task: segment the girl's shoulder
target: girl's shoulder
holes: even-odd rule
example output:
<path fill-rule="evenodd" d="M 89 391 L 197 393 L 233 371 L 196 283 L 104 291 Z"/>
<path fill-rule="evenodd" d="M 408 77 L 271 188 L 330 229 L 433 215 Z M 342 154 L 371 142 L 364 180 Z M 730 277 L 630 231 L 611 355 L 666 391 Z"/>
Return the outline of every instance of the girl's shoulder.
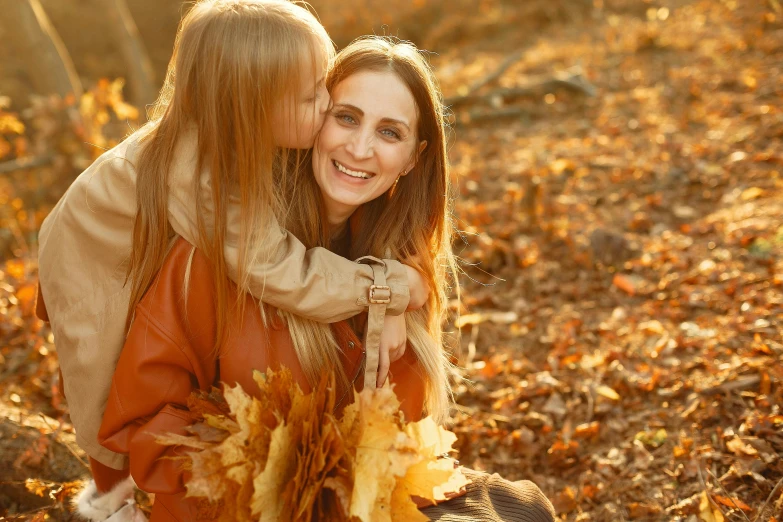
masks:
<path fill-rule="evenodd" d="M 84 189 L 98 185 L 103 186 L 107 189 L 118 189 L 117 184 L 135 186 L 137 159 L 147 130 L 143 128 L 132 133 L 117 145 L 107 150 L 102 154 L 73 181 L 70 191 L 78 190 L 80 187 Z"/>
<path fill-rule="evenodd" d="M 130 167 L 135 168 L 139 154 L 145 139 L 149 133 L 150 129 L 149 125 L 145 125 L 131 133 L 116 145 L 102 154 L 95 162 L 95 164 L 111 160 L 118 160 L 127 162 Z"/>

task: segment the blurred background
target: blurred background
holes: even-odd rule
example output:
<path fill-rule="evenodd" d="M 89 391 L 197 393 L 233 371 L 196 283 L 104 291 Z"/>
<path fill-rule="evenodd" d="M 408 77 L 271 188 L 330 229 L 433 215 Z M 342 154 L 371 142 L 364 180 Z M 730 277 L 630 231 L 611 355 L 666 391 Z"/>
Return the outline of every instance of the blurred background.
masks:
<path fill-rule="evenodd" d="M 450 110 L 452 171 L 459 190 L 454 217 L 462 235 L 454 245 L 462 260 L 463 300 L 454 304 L 455 358 L 466 381 L 455 380 L 453 422 L 462 464 L 519 479 L 533 479 L 553 501 L 562 520 L 783 520 L 783 296 L 783 8 L 778 0 L 313 0 L 312 5 L 339 48 L 363 34 L 386 34 L 410 40 L 428 52 Z M 37 234 L 40 223 L 77 174 L 144 120 L 144 106 L 155 98 L 171 53 L 177 24 L 188 3 L 173 0 L 0 0 L 0 461 L 0 520 L 71 520 L 68 498 L 87 472 L 57 386 L 56 345 L 47 326 L 34 318 Z"/>

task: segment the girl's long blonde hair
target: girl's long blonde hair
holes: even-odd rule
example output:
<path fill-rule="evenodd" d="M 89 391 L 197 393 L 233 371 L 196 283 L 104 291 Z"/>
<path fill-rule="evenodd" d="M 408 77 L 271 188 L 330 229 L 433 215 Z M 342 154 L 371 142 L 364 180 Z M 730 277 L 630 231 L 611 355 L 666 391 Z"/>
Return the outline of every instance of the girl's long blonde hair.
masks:
<path fill-rule="evenodd" d="M 339 53 L 327 77 L 327 87 L 330 91 L 343 80 L 358 72 L 369 71 L 391 72 L 397 75 L 409 89 L 415 100 L 418 118 L 416 133 L 417 143 L 425 139 L 427 144 L 410 173 L 402 177 L 389 191 L 362 207 L 359 230 L 352 230 L 351 258 L 370 255 L 380 258 L 395 258 L 415 267 L 425 275 L 433 291 L 428 302 L 422 309 L 406 314 L 408 340 L 424 372 L 423 378 L 426 382 L 426 407 L 429 414 L 442 421 L 447 416 L 451 399 L 448 375 L 451 365 L 444 347 L 442 326 L 451 284 L 456 285 L 456 266 L 452 248 L 451 193 L 446 144 L 446 127 L 442 97 L 429 64 L 413 45 L 379 37 L 366 37 L 355 41 Z M 297 170 L 286 190 L 288 210 L 285 226 L 309 248 L 329 245 L 321 193 L 310 167 Z M 316 382 L 323 368 L 330 366 L 340 369 L 338 349 L 328 326 L 283 313 L 287 320 L 302 367 L 311 383 Z M 322 219 L 307 219 L 308 215 Z"/>
<path fill-rule="evenodd" d="M 334 54 L 333 46 L 323 27 L 307 9 L 286 0 L 201 0 L 196 2 L 180 23 L 173 53 L 159 98 L 150 113 L 150 121 L 142 132 L 143 143 L 137 165 L 137 212 L 133 233 L 133 245 L 128 275 L 131 285 L 129 318 L 163 264 L 172 233 L 167 214 L 168 201 L 168 174 L 178 139 L 190 128 L 198 132 L 197 170 L 193 182 L 198 188 L 201 171 L 208 170 L 212 189 L 211 200 L 207 200 L 197 188 L 194 212 L 198 217 L 199 247 L 212 265 L 217 299 L 217 345 L 226 339 L 229 313 L 241 313 L 248 293 L 248 267 L 261 254 L 265 232 L 274 224 L 280 205 L 272 170 L 291 163 L 274 144 L 271 116 L 288 92 L 299 92 L 307 66 L 312 65 L 314 86 L 316 60 L 329 60 Z M 229 195 L 240 198 L 240 229 L 236 303 L 229 303 L 229 281 L 224 253 L 227 206 Z M 203 210 L 209 205 L 211 219 L 206 223 Z"/>

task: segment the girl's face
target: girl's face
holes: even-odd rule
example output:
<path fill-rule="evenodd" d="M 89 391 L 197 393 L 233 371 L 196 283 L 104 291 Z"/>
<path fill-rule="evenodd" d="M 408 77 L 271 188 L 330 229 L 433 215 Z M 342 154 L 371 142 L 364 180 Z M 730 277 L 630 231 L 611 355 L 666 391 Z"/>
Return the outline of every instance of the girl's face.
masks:
<path fill-rule="evenodd" d="M 427 143 L 419 143 L 416 134 L 418 119 L 415 101 L 410 91 L 397 75 L 391 72 L 364 71 L 352 75 L 335 86 L 332 93 L 333 105 L 327 116 L 313 152 L 314 175 L 323 195 L 330 223 L 341 224 L 359 206 L 378 197 L 390 189 L 400 175 L 406 175 L 415 163 L 416 157 Z"/>
<path fill-rule="evenodd" d="M 330 97 L 325 85 L 325 75 L 327 58 L 324 52 L 321 60 L 314 60 L 314 64 L 307 60 L 302 64 L 300 73 L 301 83 L 298 88 L 287 93 L 281 103 L 277 104 L 272 118 L 275 145 L 278 147 L 296 149 L 307 149 L 313 147 L 314 141 L 324 122 L 325 116 L 330 104 Z"/>

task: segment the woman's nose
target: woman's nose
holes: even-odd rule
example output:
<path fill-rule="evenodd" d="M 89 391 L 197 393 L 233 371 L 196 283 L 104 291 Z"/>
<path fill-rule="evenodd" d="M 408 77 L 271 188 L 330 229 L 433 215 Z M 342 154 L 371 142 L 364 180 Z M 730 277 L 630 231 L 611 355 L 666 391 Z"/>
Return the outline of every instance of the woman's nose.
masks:
<path fill-rule="evenodd" d="M 366 159 L 372 156 L 373 152 L 373 136 L 371 132 L 366 132 L 361 129 L 357 129 L 352 135 L 350 140 L 348 141 L 346 149 L 355 159 Z"/>

